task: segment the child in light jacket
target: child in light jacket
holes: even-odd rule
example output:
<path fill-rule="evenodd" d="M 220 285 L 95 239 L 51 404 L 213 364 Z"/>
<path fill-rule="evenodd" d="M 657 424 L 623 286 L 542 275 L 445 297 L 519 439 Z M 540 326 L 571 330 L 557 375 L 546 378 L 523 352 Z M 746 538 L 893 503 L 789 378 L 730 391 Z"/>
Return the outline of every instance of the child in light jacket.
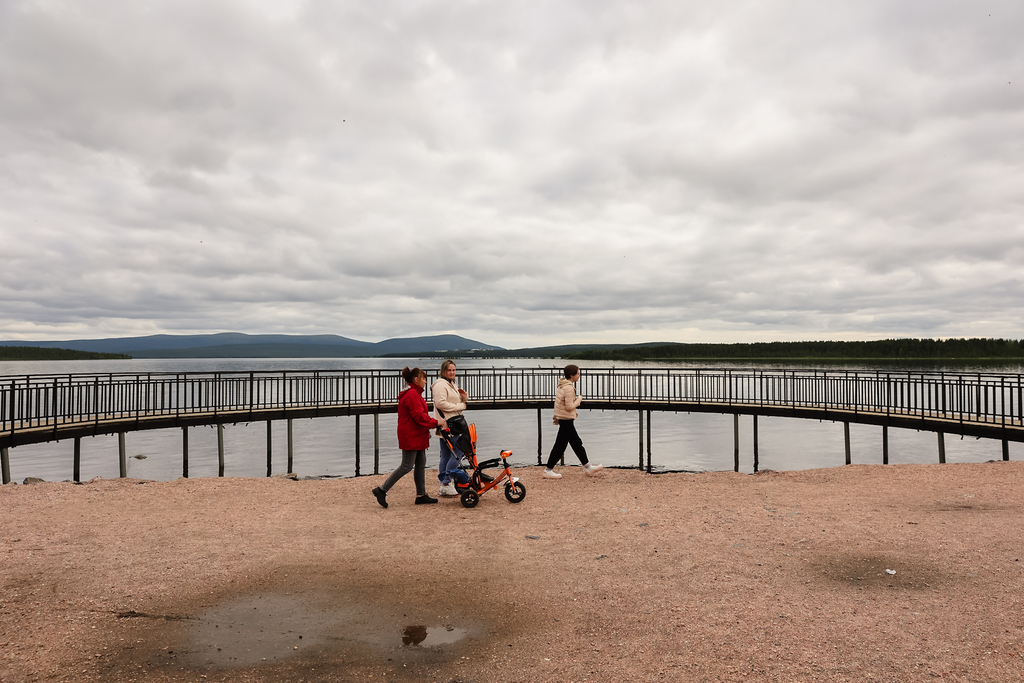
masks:
<path fill-rule="evenodd" d="M 563 476 L 554 471 L 555 464 L 563 457 L 567 446 L 571 446 L 584 469 L 585 474 L 592 474 L 602 469 L 602 465 L 590 464 L 582 441 L 575 428 L 575 421 L 577 417 L 577 410 L 583 398 L 576 395 L 575 384 L 580 378 L 580 370 L 578 366 L 571 364 L 565 367 L 556 391 L 554 403 L 554 419 L 560 428 L 543 474 L 545 478 L 557 479 Z"/>

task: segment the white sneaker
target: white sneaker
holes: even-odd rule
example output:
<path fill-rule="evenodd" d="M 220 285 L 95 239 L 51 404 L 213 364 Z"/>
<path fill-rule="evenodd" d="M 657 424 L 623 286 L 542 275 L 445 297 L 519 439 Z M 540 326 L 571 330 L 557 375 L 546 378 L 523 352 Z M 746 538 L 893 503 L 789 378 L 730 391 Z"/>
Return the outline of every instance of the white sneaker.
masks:
<path fill-rule="evenodd" d="M 584 467 L 584 473 L 588 475 L 592 474 L 604 468 L 602 465 L 590 463 Z"/>
<path fill-rule="evenodd" d="M 556 479 L 561 478 L 562 475 L 549 468 L 545 468 L 542 476 L 545 478 Z"/>
<path fill-rule="evenodd" d="M 458 496 L 459 494 L 453 482 L 446 485 L 441 485 L 439 489 L 439 495 L 444 496 Z"/>

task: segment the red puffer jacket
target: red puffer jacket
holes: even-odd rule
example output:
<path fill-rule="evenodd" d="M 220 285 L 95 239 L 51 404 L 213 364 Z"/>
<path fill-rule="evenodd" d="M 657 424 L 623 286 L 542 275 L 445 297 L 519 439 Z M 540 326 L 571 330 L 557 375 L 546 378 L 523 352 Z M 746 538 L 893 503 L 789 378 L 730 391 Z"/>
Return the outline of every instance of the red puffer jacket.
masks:
<path fill-rule="evenodd" d="M 422 395 L 425 389 L 414 385 L 410 385 L 399 394 L 397 435 L 400 449 L 405 450 L 424 450 L 429 447 L 430 429 L 438 427 L 438 422 L 429 416 L 426 402 Z"/>

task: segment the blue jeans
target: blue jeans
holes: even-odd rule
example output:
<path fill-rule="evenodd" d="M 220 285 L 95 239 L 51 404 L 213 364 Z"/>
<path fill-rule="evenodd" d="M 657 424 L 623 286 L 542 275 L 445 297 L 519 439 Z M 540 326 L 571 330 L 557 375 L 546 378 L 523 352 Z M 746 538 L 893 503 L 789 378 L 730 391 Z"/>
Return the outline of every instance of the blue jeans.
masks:
<path fill-rule="evenodd" d="M 443 438 L 438 441 L 440 441 L 440 457 L 438 478 L 441 484 L 445 486 L 451 483 L 453 478 L 457 481 L 463 481 L 456 472 L 460 474 L 468 480 L 468 478 L 460 467 L 460 460 L 462 453 L 457 448 L 454 453 Z"/>

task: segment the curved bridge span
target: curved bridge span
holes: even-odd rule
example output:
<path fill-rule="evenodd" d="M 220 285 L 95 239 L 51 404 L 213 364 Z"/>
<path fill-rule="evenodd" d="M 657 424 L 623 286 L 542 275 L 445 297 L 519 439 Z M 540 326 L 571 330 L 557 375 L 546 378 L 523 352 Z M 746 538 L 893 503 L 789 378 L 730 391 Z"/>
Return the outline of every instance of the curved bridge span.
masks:
<path fill-rule="evenodd" d="M 650 469 L 649 411 L 706 412 L 755 416 L 773 416 L 816 419 L 938 432 L 940 461 L 944 461 L 943 433 L 1003 440 L 1003 459 L 1008 459 L 1007 441 L 1024 442 L 1024 387 L 1020 374 L 882 371 L 723 369 L 619 369 L 584 368 L 578 386 L 583 408 L 640 411 L 641 455 L 644 412 L 648 418 L 648 465 Z M 394 370 L 333 370 L 325 371 L 33 375 L 0 377 L 0 447 L 3 451 L 3 481 L 10 481 L 6 450 L 14 446 L 63 439 L 77 439 L 86 436 L 150 429 L 185 428 L 186 462 L 188 426 L 348 415 L 375 415 L 397 411 L 396 396 L 405 383 Z M 460 384 L 469 391 L 474 409 L 549 409 L 562 370 L 555 368 L 460 369 Z"/>

